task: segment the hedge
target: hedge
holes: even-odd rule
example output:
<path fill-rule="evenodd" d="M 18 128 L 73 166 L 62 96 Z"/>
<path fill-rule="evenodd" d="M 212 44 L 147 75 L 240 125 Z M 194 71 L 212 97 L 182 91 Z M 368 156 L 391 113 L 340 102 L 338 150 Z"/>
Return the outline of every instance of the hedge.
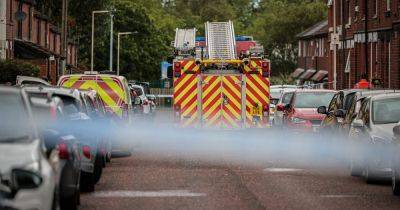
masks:
<path fill-rule="evenodd" d="M 18 75 L 25 76 L 31 76 L 36 77 L 39 75 L 40 69 L 39 67 L 26 62 L 16 60 L 12 60 L 8 59 L 9 60 L 0 60 L 0 84 L 2 84 L 10 82 L 11 84 L 15 84 L 16 78 Z"/>

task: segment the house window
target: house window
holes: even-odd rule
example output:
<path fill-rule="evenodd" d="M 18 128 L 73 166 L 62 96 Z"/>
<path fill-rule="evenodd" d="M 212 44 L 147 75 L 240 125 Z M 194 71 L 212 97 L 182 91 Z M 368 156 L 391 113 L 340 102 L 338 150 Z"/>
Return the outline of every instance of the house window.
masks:
<path fill-rule="evenodd" d="M 298 46 L 298 56 L 301 57 L 302 55 L 302 50 L 301 45 L 302 47 L 301 42 L 302 41 L 299 41 Z"/>
<path fill-rule="evenodd" d="M 374 0 L 372 5 L 373 13 L 373 18 L 377 18 L 378 14 L 378 0 Z"/>
<path fill-rule="evenodd" d="M 347 0 L 346 4 L 347 8 L 347 15 L 346 13 L 347 17 L 347 24 L 351 24 L 352 11 L 350 1 L 351 0 Z"/>
<path fill-rule="evenodd" d="M 391 11 L 391 0 L 386 0 L 386 11 Z"/>

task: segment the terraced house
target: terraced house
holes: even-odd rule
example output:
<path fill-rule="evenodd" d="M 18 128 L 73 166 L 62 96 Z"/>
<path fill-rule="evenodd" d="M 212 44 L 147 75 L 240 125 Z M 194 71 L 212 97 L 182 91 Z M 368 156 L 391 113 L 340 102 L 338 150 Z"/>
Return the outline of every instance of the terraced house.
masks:
<path fill-rule="evenodd" d="M 34 0 L 1 0 L 0 23 L 1 23 L 0 44 L 0 54 L 2 58 L 23 60 L 40 66 L 40 77 L 46 78 L 55 83 L 61 72 L 60 63 L 65 60 L 69 70 L 77 67 L 77 48 L 75 43 L 70 40 L 67 44 L 67 52 L 65 57 L 62 56 L 61 49 L 61 36 L 60 29 L 44 14 L 40 12 L 38 2 Z"/>
<path fill-rule="evenodd" d="M 377 87 L 382 88 L 400 88 L 400 5 L 400 1 L 390 0 L 330 0 L 327 2 L 328 8 L 327 47 L 328 47 L 327 59 L 328 83 L 330 88 L 342 89 L 351 88 L 364 76 Z M 302 56 L 300 53 L 299 62 L 299 68 L 303 68 Z M 300 43 L 304 43 L 304 37 L 299 37 Z"/>

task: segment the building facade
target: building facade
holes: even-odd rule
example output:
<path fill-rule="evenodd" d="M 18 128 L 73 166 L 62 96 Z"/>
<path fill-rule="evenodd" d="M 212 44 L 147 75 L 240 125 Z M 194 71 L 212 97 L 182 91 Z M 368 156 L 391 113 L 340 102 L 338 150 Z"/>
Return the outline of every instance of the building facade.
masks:
<path fill-rule="evenodd" d="M 72 42 L 68 43 L 67 54 L 66 58 L 61 57 L 61 35 L 60 31 L 52 22 L 49 18 L 39 12 L 36 7 L 36 2 L 33 0 L 2 0 L 6 5 L 6 38 L 4 46 L 5 52 L 5 58 L 10 59 L 17 59 L 26 61 L 39 66 L 41 70 L 40 73 L 40 77 L 49 79 L 54 85 L 61 73 L 60 66 L 61 59 L 66 59 L 68 65 L 72 67 L 77 67 L 77 46 Z"/>
<path fill-rule="evenodd" d="M 298 45 L 298 68 L 292 73 L 292 77 L 297 78 L 300 84 L 309 84 L 326 82 L 328 74 L 328 56 L 329 52 L 328 33 L 328 21 L 322 21 L 309 28 L 296 36 L 299 40 Z"/>
<path fill-rule="evenodd" d="M 365 77 L 376 86 L 380 88 L 400 88 L 400 23 L 400 1 L 388 0 L 330 0 L 328 3 L 329 41 L 330 45 L 329 58 L 329 80 L 331 83 L 331 88 L 335 88 L 335 77 L 336 79 L 336 89 L 352 88 L 361 78 Z"/>

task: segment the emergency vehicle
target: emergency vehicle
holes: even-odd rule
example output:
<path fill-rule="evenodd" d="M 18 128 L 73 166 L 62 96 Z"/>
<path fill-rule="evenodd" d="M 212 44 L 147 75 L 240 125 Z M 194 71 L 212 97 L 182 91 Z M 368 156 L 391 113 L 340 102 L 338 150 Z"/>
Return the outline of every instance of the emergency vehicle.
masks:
<path fill-rule="evenodd" d="M 65 75 L 59 78 L 58 86 L 75 89 L 82 90 L 93 90 L 97 92 L 103 101 L 107 112 L 111 114 L 118 122 L 126 122 L 130 123 L 130 118 L 132 106 L 129 87 L 128 88 L 128 83 L 125 77 L 107 74 L 99 74 L 96 72 L 86 72 L 82 74 Z"/>
<path fill-rule="evenodd" d="M 206 128 L 228 129 L 245 128 L 264 128 L 269 126 L 269 111 L 270 61 L 263 57 L 263 49 L 258 45 L 248 45 L 248 49 L 243 49 L 243 44 L 237 44 L 234 32 L 233 22 L 206 22 L 205 27 L 205 43 L 196 42 L 196 29 L 176 29 L 174 45 L 175 51 L 175 58 L 173 64 L 173 83 L 174 89 L 173 100 L 176 123 L 181 127 Z M 240 52 L 238 52 L 238 46 L 240 46 Z"/>

